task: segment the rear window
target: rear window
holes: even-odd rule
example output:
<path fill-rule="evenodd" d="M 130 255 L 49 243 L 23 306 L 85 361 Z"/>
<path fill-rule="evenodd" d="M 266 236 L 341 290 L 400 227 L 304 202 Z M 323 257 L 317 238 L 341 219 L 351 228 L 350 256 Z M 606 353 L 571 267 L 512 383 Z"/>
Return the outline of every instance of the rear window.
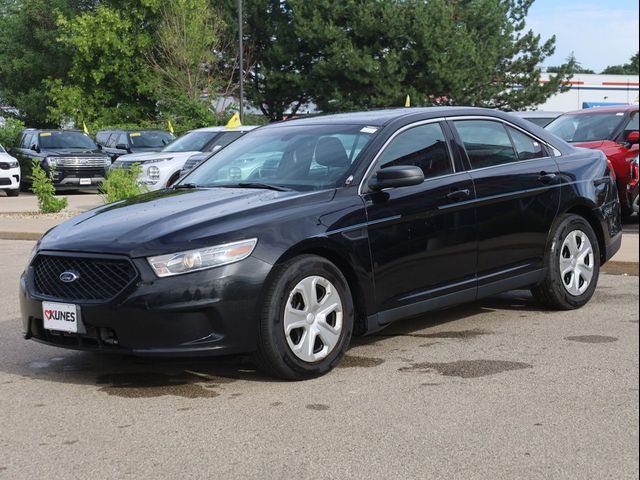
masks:
<path fill-rule="evenodd" d="M 559 137 L 568 142 L 587 142 L 608 140 L 612 138 L 625 119 L 624 112 L 613 112 L 599 113 L 596 108 L 593 113 L 568 114 L 562 115 L 545 127 L 549 131 Z"/>

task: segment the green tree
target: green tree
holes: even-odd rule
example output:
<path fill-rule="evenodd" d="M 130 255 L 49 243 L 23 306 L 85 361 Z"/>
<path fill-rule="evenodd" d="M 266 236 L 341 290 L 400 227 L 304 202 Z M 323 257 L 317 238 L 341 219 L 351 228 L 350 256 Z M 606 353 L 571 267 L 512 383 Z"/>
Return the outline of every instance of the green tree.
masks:
<path fill-rule="evenodd" d="M 301 80 L 305 89 L 305 97 L 311 97 L 322 111 L 336 111 L 401 105 L 407 92 L 404 84 L 411 79 L 411 66 L 405 50 L 410 44 L 409 17 L 412 3 L 398 0 L 344 0 L 340 2 L 321 0 L 310 2 L 303 0 L 289 0 L 293 15 L 293 24 L 298 50 L 305 52 L 299 55 L 307 61 L 305 76 Z"/>
<path fill-rule="evenodd" d="M 429 105 L 432 96 L 446 98 L 453 104 L 468 105 L 517 110 L 542 103 L 550 96 L 563 88 L 562 83 L 570 77 L 573 65 L 569 63 L 564 65 L 548 83 L 540 84 L 541 63 L 554 52 L 555 36 L 543 42 L 541 37 L 526 29 L 525 19 L 533 0 L 461 0 L 453 2 L 446 0 L 435 0 L 427 3 L 415 1 L 415 31 L 416 45 L 413 50 L 414 60 L 412 67 L 414 79 L 408 83 L 415 88 L 419 100 Z M 435 25 L 430 25 L 433 17 L 439 18 Z"/>
<path fill-rule="evenodd" d="M 403 105 L 405 96 L 409 93 L 417 105 L 440 103 L 494 107 L 516 110 L 542 103 L 550 96 L 564 88 L 563 83 L 570 78 L 574 64 L 568 61 L 548 83 L 540 83 L 541 63 L 554 52 L 555 37 L 545 41 L 526 28 L 525 19 L 533 0 L 361 0 L 344 0 L 340 2 L 329 0 L 288 0 L 269 2 L 269 6 L 253 4 L 248 19 L 251 40 L 255 43 L 257 63 L 251 78 L 251 97 L 271 118 L 280 118 L 287 108 L 313 99 L 324 112 Z"/>
<path fill-rule="evenodd" d="M 162 5 L 159 10 L 159 22 L 154 36 L 153 47 L 147 58 L 153 74 L 151 86 L 159 105 L 159 109 L 168 114 L 177 121 L 192 128 L 216 122 L 216 118 L 208 102 L 203 100 L 203 94 L 222 92 L 230 82 L 233 72 L 220 57 L 224 53 L 226 25 L 217 12 L 213 10 L 209 0 L 176 0 Z"/>
<path fill-rule="evenodd" d="M 17 108 L 22 118 L 29 126 L 38 127 L 56 126 L 57 122 L 51 122 L 47 116 L 48 101 L 44 82 L 50 78 L 64 78 L 68 73 L 72 64 L 72 52 L 69 47 L 57 41 L 60 31 L 56 20 L 60 14 L 70 18 L 86 10 L 93 1 L 87 0 L 0 0 L 0 82 L 0 100 Z"/>
<path fill-rule="evenodd" d="M 294 17 L 290 2 L 278 0 L 245 0 L 244 6 L 246 29 L 246 40 L 252 50 L 255 60 L 247 78 L 247 93 L 250 100 L 271 120 L 280 120 L 290 107 L 294 115 L 300 107 L 309 100 L 309 81 L 307 77 L 311 65 L 312 51 L 299 37 L 294 27 Z M 231 32 L 238 34 L 234 27 Z"/>
<path fill-rule="evenodd" d="M 576 60 L 573 52 L 567 59 L 566 63 L 569 63 L 573 65 L 571 72 L 573 74 L 595 74 L 595 71 L 583 67 L 580 62 Z M 546 68 L 546 73 L 558 73 L 562 72 L 562 66 L 550 66 Z"/>
<path fill-rule="evenodd" d="M 113 124 L 124 122 L 147 121 L 156 115 L 156 102 L 150 87 L 151 72 L 146 60 L 146 55 L 151 46 L 155 16 L 161 0 L 139 0 L 128 2 L 113 1 L 100 2 L 92 9 L 74 17 L 59 16 L 57 22 L 61 32 L 59 42 L 73 52 L 72 63 L 67 78 L 53 78 L 47 82 L 48 91 L 53 103 L 48 110 L 49 121 L 80 121 Z"/>
<path fill-rule="evenodd" d="M 640 74 L 639 60 L 639 56 L 638 52 L 630 58 L 629 63 L 622 65 L 615 65 L 606 67 L 602 72 L 602 74 L 609 74 L 632 75 L 636 75 Z"/>

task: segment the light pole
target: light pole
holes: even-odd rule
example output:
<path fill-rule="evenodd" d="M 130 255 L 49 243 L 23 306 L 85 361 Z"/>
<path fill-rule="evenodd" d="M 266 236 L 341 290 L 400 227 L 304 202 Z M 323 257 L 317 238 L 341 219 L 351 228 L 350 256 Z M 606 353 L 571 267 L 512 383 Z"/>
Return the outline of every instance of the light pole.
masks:
<path fill-rule="evenodd" d="M 244 121 L 243 115 L 244 113 L 244 90 L 243 53 L 243 23 L 242 0 L 238 0 L 238 26 L 239 38 L 238 37 L 239 44 L 239 110 L 240 122 L 243 123 Z"/>

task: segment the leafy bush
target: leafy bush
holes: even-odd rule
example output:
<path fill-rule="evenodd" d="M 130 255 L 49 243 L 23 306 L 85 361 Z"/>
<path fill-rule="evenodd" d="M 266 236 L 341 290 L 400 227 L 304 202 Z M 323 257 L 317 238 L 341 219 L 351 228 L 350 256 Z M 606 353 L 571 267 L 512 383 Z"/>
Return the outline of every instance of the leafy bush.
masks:
<path fill-rule="evenodd" d="M 37 197 L 40 211 L 43 213 L 56 213 L 67 207 L 68 201 L 67 197 L 57 198 L 55 195 L 55 188 L 51 178 L 40 165 L 37 160 L 33 160 L 32 165 L 32 191 Z M 52 167 L 51 175 L 55 171 L 55 167 Z"/>
<path fill-rule="evenodd" d="M 112 169 L 108 174 L 106 180 L 102 182 L 100 189 L 100 193 L 105 203 L 110 203 L 136 196 L 144 192 L 145 188 L 137 183 L 137 179 L 142 171 L 142 167 L 138 164 L 134 164 L 129 169 L 121 168 Z"/>
<path fill-rule="evenodd" d="M 19 140 L 19 136 L 24 128 L 25 126 L 23 122 L 19 120 L 10 117 L 6 118 L 6 122 L 4 126 L 0 127 L 0 144 L 7 148 L 16 147 Z"/>

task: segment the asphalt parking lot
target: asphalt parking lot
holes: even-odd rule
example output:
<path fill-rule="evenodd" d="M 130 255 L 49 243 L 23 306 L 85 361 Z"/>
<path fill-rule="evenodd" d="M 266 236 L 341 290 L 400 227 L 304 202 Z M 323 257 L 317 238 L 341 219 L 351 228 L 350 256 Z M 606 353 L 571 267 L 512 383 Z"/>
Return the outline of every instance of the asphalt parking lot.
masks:
<path fill-rule="evenodd" d="M 212 360 L 149 360 L 104 356 L 49 347 L 21 339 L 17 295 L 17 278 L 33 242 L 0 241 L 5 266 L 0 281 L 3 315 L 0 319 L 0 387 L 2 403 L 0 410 L 0 477 L 9 479 L 58 478 L 250 478 L 297 479 L 416 478 L 493 479 L 534 478 L 617 479 L 638 478 L 638 276 L 603 275 L 593 302 L 578 312 L 550 312 L 542 310 L 522 291 L 400 323 L 374 336 L 358 339 L 337 370 L 317 380 L 295 383 L 277 382 L 256 372 L 253 365 L 241 357 Z"/>

